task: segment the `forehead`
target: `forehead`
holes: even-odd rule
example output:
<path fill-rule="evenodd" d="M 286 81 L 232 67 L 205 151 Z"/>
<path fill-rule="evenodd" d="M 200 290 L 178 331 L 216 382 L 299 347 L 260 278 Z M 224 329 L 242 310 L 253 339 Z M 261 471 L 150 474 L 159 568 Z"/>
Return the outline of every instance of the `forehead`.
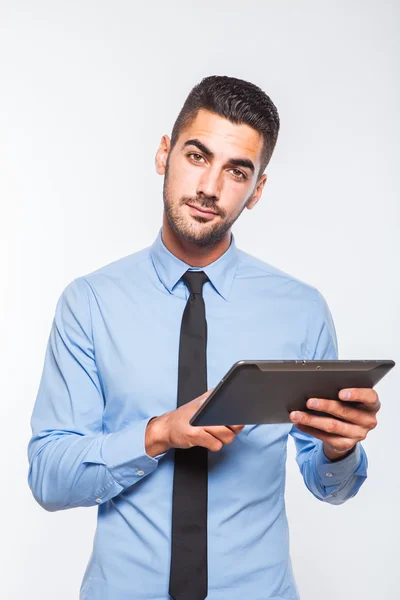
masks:
<path fill-rule="evenodd" d="M 191 138 L 196 138 L 204 142 L 215 155 L 226 155 L 251 158 L 253 162 L 257 162 L 263 146 L 263 136 L 257 131 L 246 124 L 235 124 L 227 119 L 209 111 L 201 109 L 197 114 L 192 123 L 183 129 L 180 135 L 180 143 Z"/>

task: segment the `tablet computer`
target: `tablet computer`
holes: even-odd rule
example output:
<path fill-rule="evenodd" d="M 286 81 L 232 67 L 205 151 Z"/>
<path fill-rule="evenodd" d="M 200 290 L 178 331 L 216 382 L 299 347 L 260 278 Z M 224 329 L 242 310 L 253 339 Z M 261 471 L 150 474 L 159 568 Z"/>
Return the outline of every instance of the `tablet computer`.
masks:
<path fill-rule="evenodd" d="M 312 397 L 340 400 L 337 393 L 344 388 L 373 388 L 395 365 L 394 360 L 240 360 L 233 365 L 189 421 L 192 426 L 264 424 L 291 423 L 289 415 L 292 410 L 305 411 L 312 414 L 325 415 L 320 411 L 315 411 L 306 407 L 306 401 Z M 353 404 L 358 407 L 358 403 L 346 402 L 346 405 Z"/>

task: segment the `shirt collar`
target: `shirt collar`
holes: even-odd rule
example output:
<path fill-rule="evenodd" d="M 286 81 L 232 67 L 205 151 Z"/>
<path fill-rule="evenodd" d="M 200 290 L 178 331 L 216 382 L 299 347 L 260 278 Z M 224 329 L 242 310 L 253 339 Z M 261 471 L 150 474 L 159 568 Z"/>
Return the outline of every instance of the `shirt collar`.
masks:
<path fill-rule="evenodd" d="M 238 252 L 233 233 L 231 233 L 231 243 L 228 249 L 215 261 L 202 268 L 193 267 L 181 260 L 168 250 L 164 244 L 162 238 L 162 228 L 160 228 L 157 236 L 150 248 L 150 252 L 153 264 L 159 278 L 167 290 L 171 293 L 174 287 L 188 269 L 204 271 L 212 284 L 219 294 L 226 300 L 227 300 L 236 272 L 238 261 Z"/>

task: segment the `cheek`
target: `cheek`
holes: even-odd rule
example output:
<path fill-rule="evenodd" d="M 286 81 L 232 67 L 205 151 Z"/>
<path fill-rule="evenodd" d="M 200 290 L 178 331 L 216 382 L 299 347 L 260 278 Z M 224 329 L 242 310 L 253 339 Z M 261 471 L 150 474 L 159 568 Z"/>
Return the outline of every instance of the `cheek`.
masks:
<path fill-rule="evenodd" d="M 221 205 L 223 205 L 225 209 L 227 216 L 235 216 L 242 211 L 245 204 L 248 198 L 250 192 L 248 191 L 244 194 L 244 187 L 228 181 L 223 190 L 223 194 L 221 194 Z"/>
<path fill-rule="evenodd" d="M 195 168 L 187 164 L 183 163 L 173 169 L 173 171 L 169 173 L 168 180 L 168 185 L 170 193 L 174 199 L 180 198 L 183 196 L 195 196 L 199 180 L 199 176 Z"/>

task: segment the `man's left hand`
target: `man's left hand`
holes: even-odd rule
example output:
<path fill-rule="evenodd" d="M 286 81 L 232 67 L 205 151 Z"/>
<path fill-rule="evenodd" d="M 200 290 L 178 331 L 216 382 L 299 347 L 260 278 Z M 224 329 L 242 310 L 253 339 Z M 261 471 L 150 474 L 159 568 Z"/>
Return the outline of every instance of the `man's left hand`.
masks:
<path fill-rule="evenodd" d="M 350 453 L 358 442 L 365 439 L 369 431 L 375 428 L 377 424 L 377 414 L 381 406 L 378 395 L 373 388 L 350 388 L 340 390 L 339 396 L 340 401 L 336 400 L 316 398 L 307 399 L 307 407 L 317 411 L 322 411 L 331 415 L 333 417 L 318 416 L 304 412 L 294 411 L 290 413 L 290 419 L 298 429 L 324 441 L 323 450 L 328 459 L 333 460 L 342 459 Z M 356 402 L 357 406 L 346 406 L 346 401 Z"/>

